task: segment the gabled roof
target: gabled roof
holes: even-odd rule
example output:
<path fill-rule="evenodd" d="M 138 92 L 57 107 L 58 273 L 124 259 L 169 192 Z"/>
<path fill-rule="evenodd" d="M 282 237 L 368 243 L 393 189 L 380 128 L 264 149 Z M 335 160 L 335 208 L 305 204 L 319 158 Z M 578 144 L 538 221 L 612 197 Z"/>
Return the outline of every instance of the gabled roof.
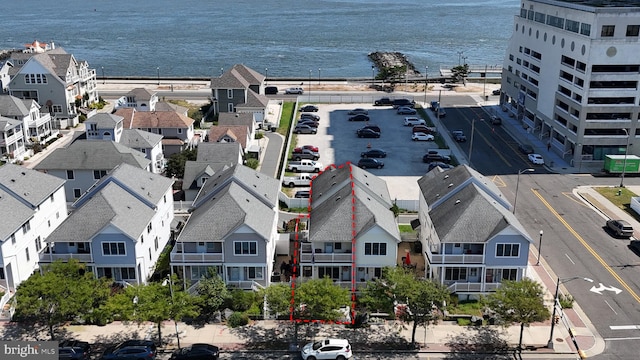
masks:
<path fill-rule="evenodd" d="M 531 241 L 526 231 L 511 212 L 499 204 L 476 184 L 471 184 L 456 192 L 453 196 L 447 199 L 429 213 L 434 227 L 441 242 L 466 242 L 486 242 L 505 229 L 511 227 L 520 233 L 526 240 Z"/>
<path fill-rule="evenodd" d="M 114 129 L 117 125 L 123 121 L 123 117 L 117 115 L 101 112 L 89 117 L 86 121 L 86 123 L 95 123 L 98 130 L 99 129 Z"/>
<path fill-rule="evenodd" d="M 186 116 L 173 111 L 137 111 L 132 108 L 121 108 L 116 110 L 115 114 L 124 117 L 124 128 L 189 128 L 194 122 L 194 120 Z"/>
<path fill-rule="evenodd" d="M 132 96 L 133 97 L 138 101 L 148 101 L 150 100 L 152 96 L 156 95 L 156 93 L 154 90 L 153 92 L 145 88 L 134 88 L 125 95 L 128 97 Z"/>
<path fill-rule="evenodd" d="M 155 111 L 173 111 L 181 114 L 186 115 L 188 111 L 188 108 L 175 104 L 169 102 L 161 101 L 155 104 Z"/>
<path fill-rule="evenodd" d="M 5 239 L 26 221 L 33 216 L 34 209 L 43 202 L 64 185 L 65 181 L 59 178 L 12 164 L 6 164 L 0 168 L 0 217 L 2 224 L 0 227 L 0 240 Z"/>
<path fill-rule="evenodd" d="M 236 71 L 251 85 L 259 85 L 265 80 L 265 76 L 254 70 L 242 64 L 235 64 L 232 69 Z"/>
<path fill-rule="evenodd" d="M 142 169 L 148 168 L 150 160 L 146 159 L 144 154 L 128 147 L 112 141 L 98 141 L 76 140 L 67 147 L 55 149 L 52 153 L 43 159 L 34 169 L 41 170 L 110 170 L 123 163 L 129 164 Z"/>
<path fill-rule="evenodd" d="M 379 226 L 398 242 L 400 242 L 400 236 L 398 228 L 390 203 L 385 200 L 390 198 L 385 184 L 383 194 L 379 195 L 383 181 L 373 175 L 354 166 L 348 164 L 344 166 L 329 168 L 315 178 L 312 182 L 312 196 L 309 231 L 309 237 L 311 241 L 351 241 L 353 236 L 357 237 L 366 232 L 374 226 Z"/>
<path fill-rule="evenodd" d="M 153 148 L 162 141 L 163 137 L 162 135 L 156 134 L 141 130 L 137 129 L 124 129 L 119 142 L 121 144 L 131 148 Z"/>
<path fill-rule="evenodd" d="M 275 207 L 278 203 L 278 194 L 280 187 L 280 182 L 276 179 L 258 172 L 244 165 L 236 165 L 225 170 L 215 173 L 205 184 L 199 193 L 194 203 L 194 207 L 198 207 L 200 202 L 206 201 L 217 193 L 227 184 L 231 182 L 237 183 L 251 192 L 254 196 L 270 206 Z"/>
<path fill-rule="evenodd" d="M 200 162 L 217 163 L 228 163 L 229 165 L 233 165 L 237 164 L 241 154 L 242 154 L 242 149 L 240 144 L 236 143 L 203 142 L 198 145 L 198 152 L 196 161 Z"/>
<path fill-rule="evenodd" d="M 250 90 L 247 95 L 247 101 L 243 104 L 238 104 L 235 108 L 265 108 L 268 104 L 269 98 L 264 95 L 256 93 Z"/>
<path fill-rule="evenodd" d="M 0 116 L 0 132 L 3 132 L 17 127 L 23 125 L 22 121 Z"/>
<path fill-rule="evenodd" d="M 255 122 L 254 120 L 253 113 L 233 113 L 223 112 L 219 114 L 218 121 L 218 126 L 228 126 L 243 125 L 248 127 L 253 128 Z"/>
<path fill-rule="evenodd" d="M 29 116 L 31 103 L 34 103 L 35 101 L 31 99 L 20 99 L 15 97 L 11 95 L 0 95 L 0 115 L 8 117 L 24 117 Z"/>
<path fill-rule="evenodd" d="M 244 65 L 240 64 L 236 64 L 229 71 L 225 72 L 219 77 L 211 79 L 211 89 L 248 89 L 250 85 L 254 85 L 259 86 L 265 78 L 263 75 Z"/>
<path fill-rule="evenodd" d="M 197 180 L 205 175 L 209 177 L 213 176 L 216 172 L 225 170 L 231 167 L 232 165 L 225 163 L 214 163 L 194 161 L 187 161 L 185 164 L 185 168 L 183 178 L 182 190 L 194 189 L 198 189 L 196 181 Z"/>
<path fill-rule="evenodd" d="M 242 148 L 245 149 L 247 145 L 248 130 L 247 126 L 241 125 L 235 125 L 231 126 L 212 126 L 209 131 L 209 142 L 218 142 L 225 136 L 231 137 L 231 138 L 240 143 Z"/>

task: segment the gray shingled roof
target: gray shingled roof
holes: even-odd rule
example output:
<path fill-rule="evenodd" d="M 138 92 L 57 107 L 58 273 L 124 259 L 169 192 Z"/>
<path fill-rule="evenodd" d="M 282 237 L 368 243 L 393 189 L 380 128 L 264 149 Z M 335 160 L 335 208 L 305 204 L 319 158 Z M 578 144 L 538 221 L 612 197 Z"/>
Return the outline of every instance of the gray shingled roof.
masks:
<path fill-rule="evenodd" d="M 196 161 L 200 162 L 219 163 L 227 163 L 231 165 L 237 164 L 242 150 L 240 143 L 235 142 L 231 143 L 206 142 L 198 144 L 198 152 Z M 219 115 L 225 114 L 224 112 Z"/>
<path fill-rule="evenodd" d="M 56 177 L 32 170 L 17 165 L 9 164 L 0 167 L 0 218 L 2 222 L 2 226 L 0 226 L 0 241 L 6 239 L 28 220 L 33 216 L 34 209 L 44 201 L 52 194 L 63 186 L 65 181 Z"/>
<path fill-rule="evenodd" d="M 23 124 L 23 122 L 22 121 L 9 118 L 2 116 L 0 116 L 0 131 L 6 131 L 17 127 Z"/>
<path fill-rule="evenodd" d="M 86 120 L 86 123 L 95 123 L 98 130 L 99 129 L 113 129 L 118 123 L 122 123 L 124 118 L 121 116 L 115 115 L 113 114 L 100 112 L 92 116 Z"/>
<path fill-rule="evenodd" d="M 46 242 L 66 241 L 89 241 L 101 231 L 110 224 L 135 241 L 139 238 L 155 214 L 155 210 L 146 205 L 134 196 L 115 183 L 111 182 L 76 210 L 47 238 Z"/>
<path fill-rule="evenodd" d="M 244 125 L 250 128 L 252 128 L 255 122 L 253 117 L 253 113 L 233 113 L 223 112 L 219 114 L 218 122 L 218 126 L 240 125 Z"/>
<path fill-rule="evenodd" d="M 105 169 L 110 170 L 122 163 L 126 163 L 137 167 L 146 169 L 149 165 L 151 161 L 145 158 L 145 155 L 138 151 L 112 141 L 99 141 L 77 140 L 65 148 L 57 148 L 34 168 L 40 170 L 52 170 L 56 169 L 69 170 L 98 170 Z"/>
<path fill-rule="evenodd" d="M 187 116 L 188 108 L 175 104 L 169 102 L 159 101 L 155 106 L 155 111 L 173 111 Z"/>
<path fill-rule="evenodd" d="M 269 101 L 269 98 L 264 95 L 255 93 L 254 91 L 250 90 L 249 90 L 247 95 L 247 99 L 245 103 L 244 104 L 240 104 L 236 107 L 263 108 L 267 106 Z"/>
<path fill-rule="evenodd" d="M 203 176 L 205 174 L 210 177 L 218 171 L 222 171 L 231 167 L 232 165 L 228 163 L 215 163 L 195 161 L 187 161 L 185 164 L 185 168 L 183 177 L 183 181 L 182 190 L 197 189 L 196 180 Z M 199 147 L 202 145 L 201 143 Z"/>
<path fill-rule="evenodd" d="M 0 115 L 10 117 L 23 117 L 28 116 L 30 112 L 28 103 L 36 102 L 33 100 L 20 99 L 10 95 L 0 95 Z"/>
<path fill-rule="evenodd" d="M 235 64 L 232 69 L 236 70 L 250 85 L 259 85 L 265 80 L 265 76 L 243 64 Z"/>
<path fill-rule="evenodd" d="M 153 205 L 158 204 L 173 184 L 173 180 L 158 174 L 155 174 L 139 168 L 124 163 L 115 168 L 115 169 L 100 181 L 103 182 L 114 180 L 123 185 L 129 190 L 136 193 L 139 197 L 148 201 Z M 167 201 L 172 201 L 172 199 L 167 199 Z"/>
<path fill-rule="evenodd" d="M 156 134 L 141 130 L 137 129 L 124 129 L 121 136 L 119 143 L 128 147 L 133 148 L 152 148 L 162 141 L 163 137 L 162 135 Z"/>
<path fill-rule="evenodd" d="M 280 182 L 276 179 L 260 173 L 250 168 L 243 165 L 235 165 L 229 169 L 217 172 L 207 181 L 200 191 L 194 203 L 194 207 L 198 207 L 203 202 L 208 201 L 208 199 L 215 196 L 222 188 L 226 187 L 229 182 L 233 182 L 240 185 L 252 193 L 254 197 L 258 198 L 271 206 L 277 206 L 278 202 L 278 194 L 280 187 Z"/>
<path fill-rule="evenodd" d="M 219 77 L 211 79 L 211 89 L 248 89 L 250 84 L 247 80 L 243 78 L 241 74 L 235 69 L 232 69 L 226 72 L 225 72 Z"/>
<path fill-rule="evenodd" d="M 126 94 L 127 98 L 131 96 L 135 98 L 136 102 L 141 101 L 150 101 L 151 97 L 157 93 L 153 92 L 145 88 L 134 88 Z"/>

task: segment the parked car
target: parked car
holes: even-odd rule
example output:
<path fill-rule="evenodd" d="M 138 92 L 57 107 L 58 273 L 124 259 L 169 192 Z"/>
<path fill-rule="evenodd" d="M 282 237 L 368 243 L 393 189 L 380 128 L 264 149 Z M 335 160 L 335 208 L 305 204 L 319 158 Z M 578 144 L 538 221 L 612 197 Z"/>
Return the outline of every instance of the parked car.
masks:
<path fill-rule="evenodd" d="M 275 86 L 266 86 L 265 89 L 265 94 L 269 95 L 278 94 L 279 89 Z"/>
<path fill-rule="evenodd" d="M 369 149 L 369 150 L 362 152 L 361 155 L 362 158 L 385 158 L 387 154 L 384 150 L 380 149 Z"/>
<path fill-rule="evenodd" d="M 501 125 L 502 123 L 502 119 L 499 117 L 495 115 L 492 115 L 490 118 L 490 123 L 493 125 Z"/>
<path fill-rule="evenodd" d="M 433 141 L 435 140 L 434 136 L 430 134 L 426 134 L 421 132 L 417 132 L 412 134 L 412 140 L 415 141 Z"/>
<path fill-rule="evenodd" d="M 337 359 L 342 360 L 351 358 L 353 356 L 349 342 L 345 339 L 326 339 L 320 341 L 309 343 L 304 346 L 301 352 L 303 360 L 312 360 Z"/>
<path fill-rule="evenodd" d="M 354 115 L 361 114 L 368 115 L 368 110 L 361 108 L 355 108 L 355 109 L 348 111 L 348 115 Z"/>
<path fill-rule="evenodd" d="M 318 152 L 319 150 L 320 149 L 316 146 L 310 145 L 302 145 L 304 146 L 294 148 L 293 153 L 301 152 L 303 149 L 310 150 L 314 152 Z"/>
<path fill-rule="evenodd" d="M 383 98 L 376 100 L 375 99 L 374 106 L 391 106 L 393 105 L 393 101 L 389 98 L 387 97 L 383 97 Z"/>
<path fill-rule="evenodd" d="M 304 104 L 300 109 L 301 112 L 318 112 L 319 108 L 317 106 L 310 104 Z"/>
<path fill-rule="evenodd" d="M 304 90 L 300 87 L 291 87 L 286 89 L 285 90 L 285 94 L 303 94 L 304 92 Z"/>
<path fill-rule="evenodd" d="M 378 138 L 380 137 L 380 133 L 373 130 L 372 129 L 362 128 L 363 129 L 358 129 L 356 133 L 359 138 Z"/>
<path fill-rule="evenodd" d="M 501 94 L 501 89 L 496 89 L 492 91 L 492 95 L 495 95 L 496 96 Z"/>
<path fill-rule="evenodd" d="M 640 240 L 631 240 L 628 246 L 629 250 L 630 248 L 636 255 L 640 256 Z"/>
<path fill-rule="evenodd" d="M 434 151 L 430 151 L 424 155 L 422 159 L 424 163 L 437 162 L 441 162 L 446 164 L 450 163 L 451 160 L 449 156 L 443 155 L 438 153 Z"/>
<path fill-rule="evenodd" d="M 422 125 L 426 125 L 426 124 L 425 120 L 420 118 L 414 117 L 405 117 L 404 120 L 404 126 L 411 126 Z"/>
<path fill-rule="evenodd" d="M 376 132 L 381 133 L 381 131 L 380 127 L 374 124 L 368 124 L 361 128 L 364 129 L 370 129 Z"/>
<path fill-rule="evenodd" d="M 373 158 L 361 158 L 358 162 L 357 166 L 363 169 L 370 168 L 376 168 L 381 169 L 384 165 L 383 161 Z"/>
<path fill-rule="evenodd" d="M 73 340 L 66 340 L 59 342 L 58 353 L 59 359 L 86 360 L 90 359 L 90 346 L 88 342 Z"/>
<path fill-rule="evenodd" d="M 213 345 L 201 343 L 196 343 L 189 347 L 185 347 L 181 349 L 175 350 L 172 354 L 170 360 L 217 360 L 219 357 L 219 348 Z"/>
<path fill-rule="evenodd" d="M 294 196 L 296 198 L 310 198 L 310 191 L 308 190 L 300 190 L 302 191 L 297 191 Z"/>
<path fill-rule="evenodd" d="M 544 160 L 542 156 L 539 154 L 533 153 L 528 155 L 528 158 L 531 163 L 535 165 L 544 165 Z"/>
<path fill-rule="evenodd" d="M 301 113 L 300 115 L 300 119 L 310 119 L 316 121 L 320 121 L 320 116 L 316 114 L 312 113 Z"/>
<path fill-rule="evenodd" d="M 436 167 L 439 167 L 444 170 L 448 170 L 453 168 L 453 166 L 449 164 L 443 162 L 433 161 L 435 162 L 430 162 L 428 166 L 428 171 L 430 171 Z"/>
<path fill-rule="evenodd" d="M 417 125 L 412 128 L 412 133 L 421 132 L 428 134 L 436 134 L 437 132 L 435 127 L 429 127 L 425 125 Z"/>
<path fill-rule="evenodd" d="M 430 109 L 435 112 L 439 107 L 439 102 L 437 101 L 431 101 L 430 104 Z"/>
<path fill-rule="evenodd" d="M 299 124 L 294 128 L 293 132 L 297 134 L 316 134 L 317 132 L 317 128 L 304 124 Z"/>
<path fill-rule="evenodd" d="M 606 227 L 613 232 L 615 236 L 628 238 L 632 236 L 634 230 L 632 226 L 627 221 L 623 220 L 610 219 L 606 221 Z"/>
<path fill-rule="evenodd" d="M 132 360 L 136 359 L 155 360 L 157 352 L 156 346 L 152 341 L 146 340 L 128 340 L 114 347 L 107 348 L 103 354 L 101 359 L 108 360 L 115 359 Z"/>
<path fill-rule="evenodd" d="M 532 154 L 534 151 L 534 149 L 532 145 L 524 143 L 525 144 L 519 144 L 518 146 L 518 150 L 523 153 L 529 155 L 527 154 Z"/>
<path fill-rule="evenodd" d="M 400 98 L 398 99 L 394 99 L 392 102 L 392 104 L 394 108 L 405 107 L 409 107 L 413 108 L 415 105 L 415 101 L 408 99 L 404 98 Z"/>
<path fill-rule="evenodd" d="M 298 125 L 308 125 L 312 127 L 316 128 L 319 126 L 319 122 L 309 119 L 301 119 L 299 120 L 298 121 Z"/>
<path fill-rule="evenodd" d="M 408 107 L 402 106 L 404 107 L 399 107 L 397 110 L 397 114 L 406 115 L 413 115 L 417 114 L 417 111 L 414 109 L 410 107 Z"/>
<path fill-rule="evenodd" d="M 352 116 L 351 115 L 348 119 L 348 121 L 369 121 L 370 119 L 368 115 L 360 114 Z"/>
<path fill-rule="evenodd" d="M 463 131 L 461 130 L 452 130 L 451 133 L 454 140 L 458 142 L 466 142 L 466 137 Z"/>
<path fill-rule="evenodd" d="M 303 149 L 299 152 L 294 152 L 292 155 L 292 159 L 295 161 L 299 161 L 303 159 L 305 159 L 318 160 L 320 156 L 318 152 L 315 152 L 307 149 Z"/>

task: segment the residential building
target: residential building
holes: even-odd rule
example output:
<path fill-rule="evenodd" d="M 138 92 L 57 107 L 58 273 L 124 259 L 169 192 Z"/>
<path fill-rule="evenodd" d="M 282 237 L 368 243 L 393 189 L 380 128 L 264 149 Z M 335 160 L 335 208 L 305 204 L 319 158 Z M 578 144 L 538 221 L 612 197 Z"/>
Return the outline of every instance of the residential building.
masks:
<path fill-rule="evenodd" d="M 244 125 L 231 125 L 223 126 L 217 125 L 219 126 L 212 126 L 209 130 L 207 137 L 209 142 L 214 143 L 237 143 L 241 145 L 242 152 L 246 154 L 252 141 L 248 127 Z"/>
<path fill-rule="evenodd" d="M 0 228 L 0 291 L 6 295 L 13 294 L 20 283 L 27 279 L 38 267 L 39 254 L 42 250 L 48 237 L 67 217 L 67 210 L 62 179 L 13 164 L 6 164 L 0 167 L 0 217 L 2 221 Z M 0 306 L 4 305 L 3 299 L 0 299 Z"/>
<path fill-rule="evenodd" d="M 235 165 L 229 168 L 216 172 L 205 183 L 193 204 L 193 209 L 171 253 L 171 268 L 183 281 L 185 289 L 189 287 L 212 270 L 219 274 L 227 285 L 242 289 L 256 289 L 270 284 L 275 258 L 277 234 L 279 181 L 242 165 Z"/>
<path fill-rule="evenodd" d="M 211 85 L 213 101 L 213 108 L 214 115 L 227 112 L 230 113 L 253 113 L 255 117 L 255 122 L 262 123 L 265 117 L 267 107 L 269 100 L 264 94 L 264 85 L 265 76 L 246 66 L 241 64 L 235 64 L 229 71 L 225 72 L 219 77 L 211 79 Z"/>
<path fill-rule="evenodd" d="M 479 295 L 494 291 L 503 280 L 520 280 L 525 276 L 531 239 L 526 231 L 511 212 L 512 207 L 492 181 L 466 165 L 461 165 L 446 171 L 436 168 L 426 174 L 417 181 L 420 189 L 419 202 L 419 237 L 425 257 L 425 275 L 447 286 L 452 293 L 456 293 L 461 298 L 475 298 Z"/>
<path fill-rule="evenodd" d="M 513 112 L 522 125 L 531 129 L 533 134 L 549 144 L 550 149 L 577 166 L 602 164 L 606 154 L 640 154 L 638 117 L 640 112 L 640 89 L 638 76 L 640 61 L 636 54 L 640 53 L 640 5 L 637 1 L 555 0 L 522 0 L 519 14 L 515 18 L 513 32 L 505 57 L 502 77 L 503 109 Z"/>
<path fill-rule="evenodd" d="M 115 105 L 115 109 L 124 108 L 131 108 L 137 111 L 156 111 L 156 105 L 159 100 L 156 92 L 149 90 L 145 88 L 136 88 L 133 89 L 123 97 L 118 100 Z"/>
<path fill-rule="evenodd" d="M 172 180 L 127 164 L 121 164 L 90 189 L 73 204 L 71 214 L 47 239 L 45 249 L 40 256 L 40 264 L 46 264 L 59 260 L 65 261 L 76 259 L 86 264 L 88 269 L 98 277 L 107 277 L 117 282 L 133 284 L 145 284 L 151 276 L 160 255 L 171 239 L 171 222 L 173 221 Z"/>
<path fill-rule="evenodd" d="M 239 143 L 213 143 L 205 142 L 200 144 L 199 143 L 196 161 L 186 161 L 185 166 L 182 189 L 184 192 L 184 200 L 189 201 L 193 201 L 206 181 L 217 172 L 239 164 L 243 165 L 243 152 Z"/>
<path fill-rule="evenodd" d="M 394 213 L 390 210 L 393 204 L 385 181 L 374 175 L 351 164 L 339 166 L 331 166 L 314 178 L 311 185 L 310 215 L 308 221 L 308 239 L 304 238 L 300 246 L 300 253 L 301 279 L 330 277 L 336 283 L 352 289 L 361 288 L 368 281 L 382 276 L 382 268 L 387 267 L 395 267 L 398 263 L 398 246 L 401 240 L 398 226 Z"/>
<path fill-rule="evenodd" d="M 59 148 L 55 150 L 34 167 L 38 170 L 65 180 L 66 201 L 71 203 L 76 201 L 91 187 L 108 173 L 119 165 L 124 163 L 147 171 L 151 170 L 151 163 L 143 153 L 113 141 L 102 141 L 76 140 L 65 148 Z"/>
<path fill-rule="evenodd" d="M 151 171 L 154 173 L 163 173 L 166 163 L 162 149 L 162 140 L 164 136 L 137 129 L 124 129 L 123 124 L 123 117 L 112 114 L 102 113 L 98 113 L 85 121 L 86 135 L 86 140 L 101 140 L 114 141 L 128 147 L 141 152 L 151 161 Z"/>
<path fill-rule="evenodd" d="M 0 116 L 0 156 L 3 161 L 12 163 L 18 160 L 22 160 L 31 153 L 26 150 L 23 129 L 24 123 L 21 121 Z"/>
<path fill-rule="evenodd" d="M 168 157 L 173 154 L 179 153 L 189 147 L 197 146 L 200 137 L 194 137 L 194 120 L 186 116 L 174 111 L 138 111 L 132 108 L 122 108 L 115 111 L 115 115 L 123 117 L 124 120 L 123 125 L 125 129 L 137 129 L 161 135 L 163 135 L 162 144 L 164 156 Z"/>
<path fill-rule="evenodd" d="M 90 69 L 86 61 L 76 60 L 74 56 L 61 48 L 57 48 L 52 44 L 48 45 L 35 41 L 34 43 L 25 45 L 26 49 L 21 53 L 12 53 L 9 60 L 14 66 L 8 71 L 11 78 L 8 86 L 10 94 L 20 99 L 33 99 L 51 115 L 55 128 L 63 128 L 76 126 L 79 122 L 78 113 L 78 106 L 85 106 L 98 100 L 95 69 Z"/>
<path fill-rule="evenodd" d="M 23 137 L 28 144 L 38 143 L 43 144 L 58 135 L 59 131 L 53 127 L 52 119 L 49 113 L 45 112 L 41 112 L 41 106 L 35 100 L 29 99 L 20 99 L 10 95 L 0 95 L 0 116 L 21 121 L 23 124 Z"/>

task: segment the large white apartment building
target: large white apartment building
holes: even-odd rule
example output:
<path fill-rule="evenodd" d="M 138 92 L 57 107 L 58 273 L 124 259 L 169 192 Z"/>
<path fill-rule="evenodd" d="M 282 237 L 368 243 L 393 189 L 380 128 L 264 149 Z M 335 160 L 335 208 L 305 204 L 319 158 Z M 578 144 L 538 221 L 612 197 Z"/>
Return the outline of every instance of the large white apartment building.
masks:
<path fill-rule="evenodd" d="M 515 18 L 512 37 L 504 60 L 501 102 L 503 109 L 513 112 L 526 128 L 551 146 L 551 150 L 558 153 L 575 166 L 602 164 L 606 154 L 625 154 L 629 143 L 628 154 L 640 154 L 640 142 L 636 141 L 640 133 L 638 123 L 640 108 L 640 0 L 601 1 L 597 0 L 522 0 L 519 14 Z"/>

